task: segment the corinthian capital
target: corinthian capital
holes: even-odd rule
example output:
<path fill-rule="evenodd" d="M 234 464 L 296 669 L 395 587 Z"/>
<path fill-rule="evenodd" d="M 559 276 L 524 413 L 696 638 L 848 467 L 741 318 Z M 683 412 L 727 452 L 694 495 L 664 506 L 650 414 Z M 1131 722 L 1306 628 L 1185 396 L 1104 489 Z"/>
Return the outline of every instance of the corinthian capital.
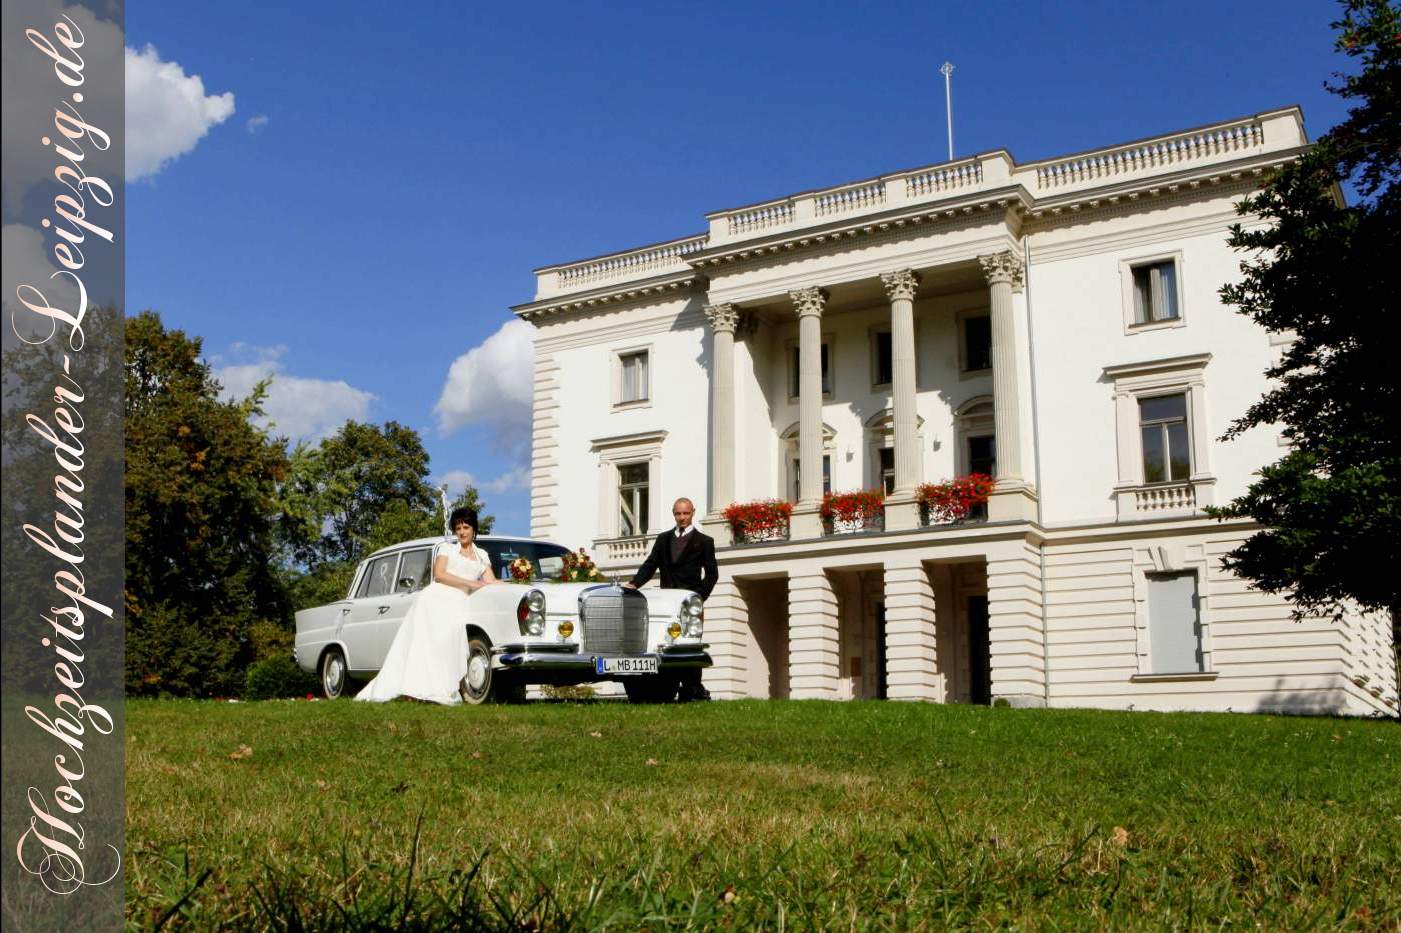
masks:
<path fill-rule="evenodd" d="M 817 287 L 809 287 L 790 291 L 789 295 L 795 307 L 796 312 L 799 318 L 810 315 L 815 316 L 821 316 L 828 296 L 825 291 Z"/>
<path fill-rule="evenodd" d="M 704 312 L 706 317 L 714 331 L 734 333 L 739 319 L 739 312 L 735 305 L 730 303 L 720 303 L 722 304 L 705 305 Z"/>
<path fill-rule="evenodd" d="M 1020 291 L 1023 283 L 1023 263 L 1020 254 L 1012 251 L 1004 251 L 994 254 L 979 256 L 978 260 L 989 285 L 1004 284 L 1011 284 L 1013 291 Z"/>
<path fill-rule="evenodd" d="M 900 299 L 912 300 L 920 281 L 919 276 L 912 270 L 907 269 L 881 274 L 880 278 L 887 294 L 888 298 L 892 301 Z"/>

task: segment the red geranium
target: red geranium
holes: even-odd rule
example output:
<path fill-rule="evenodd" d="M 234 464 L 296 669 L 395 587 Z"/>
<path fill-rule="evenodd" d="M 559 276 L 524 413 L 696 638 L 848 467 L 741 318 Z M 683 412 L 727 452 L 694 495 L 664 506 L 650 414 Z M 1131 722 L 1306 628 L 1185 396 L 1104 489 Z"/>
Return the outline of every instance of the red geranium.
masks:
<path fill-rule="evenodd" d="M 793 504 L 775 499 L 731 504 L 722 513 L 729 524 L 736 541 L 750 541 L 787 537 Z"/>
<path fill-rule="evenodd" d="M 929 524 L 949 523 L 964 519 L 974 507 L 986 504 L 995 484 L 993 477 L 980 473 L 974 473 L 939 484 L 923 484 L 917 488 L 917 500 L 927 514 Z"/>
<path fill-rule="evenodd" d="M 878 488 L 841 493 L 826 493 L 823 498 L 820 510 L 820 516 L 824 522 L 834 524 L 867 526 L 884 513 L 884 492 Z"/>

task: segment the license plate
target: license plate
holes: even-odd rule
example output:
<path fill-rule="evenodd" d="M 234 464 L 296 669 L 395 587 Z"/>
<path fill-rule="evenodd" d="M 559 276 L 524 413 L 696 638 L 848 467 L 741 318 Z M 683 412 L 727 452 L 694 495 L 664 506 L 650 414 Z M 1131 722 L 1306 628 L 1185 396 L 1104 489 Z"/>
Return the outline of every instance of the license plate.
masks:
<path fill-rule="evenodd" d="M 658 658 L 654 656 L 638 656 L 636 657 L 595 657 L 596 674 L 603 675 L 658 674 Z"/>

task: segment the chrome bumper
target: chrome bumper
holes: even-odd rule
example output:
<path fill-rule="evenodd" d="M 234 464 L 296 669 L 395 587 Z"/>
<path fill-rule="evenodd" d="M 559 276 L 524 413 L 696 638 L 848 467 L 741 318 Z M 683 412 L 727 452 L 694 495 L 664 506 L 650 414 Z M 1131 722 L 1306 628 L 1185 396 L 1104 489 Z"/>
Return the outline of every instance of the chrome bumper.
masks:
<path fill-rule="evenodd" d="M 557 671 L 578 671 L 592 674 L 595 670 L 595 659 L 601 655 L 580 653 L 576 646 L 526 645 L 504 645 L 499 650 L 495 658 L 503 668 L 516 670 Z M 706 650 L 707 644 L 666 646 L 644 654 L 657 656 L 659 672 L 710 667 L 713 662 Z"/>

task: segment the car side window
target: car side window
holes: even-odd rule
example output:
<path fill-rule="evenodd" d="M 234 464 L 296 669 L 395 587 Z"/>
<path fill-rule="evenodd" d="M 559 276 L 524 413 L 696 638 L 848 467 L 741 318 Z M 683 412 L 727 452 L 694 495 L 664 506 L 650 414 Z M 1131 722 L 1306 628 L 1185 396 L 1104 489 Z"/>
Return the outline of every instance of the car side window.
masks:
<path fill-rule="evenodd" d="M 398 571 L 395 591 L 404 593 L 417 591 L 428 585 L 431 579 L 431 550 L 426 548 L 405 552 Z"/>
<path fill-rule="evenodd" d="M 399 554 L 391 554 L 373 560 L 367 568 L 358 593 L 357 598 L 373 597 L 387 594 L 393 591 L 393 574 L 399 558 Z"/>

